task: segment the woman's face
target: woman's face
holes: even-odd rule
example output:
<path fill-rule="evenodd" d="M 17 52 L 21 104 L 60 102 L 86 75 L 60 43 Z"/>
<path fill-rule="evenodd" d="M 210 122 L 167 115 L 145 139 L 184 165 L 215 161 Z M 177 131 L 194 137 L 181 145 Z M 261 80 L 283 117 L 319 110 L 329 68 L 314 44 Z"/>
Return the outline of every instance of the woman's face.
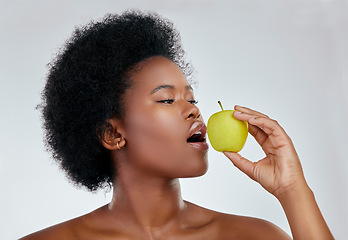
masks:
<path fill-rule="evenodd" d="M 195 104 L 195 100 L 192 89 L 181 70 L 175 63 L 168 59 L 163 57 L 153 57 L 142 63 L 139 69 L 131 74 L 132 82 L 132 87 L 126 91 L 125 98 L 125 115 L 123 121 L 126 143 L 127 164 L 138 171 L 142 171 L 147 174 L 152 174 L 163 177 L 175 178 L 199 176 L 203 174 L 207 171 L 207 154 L 208 146 L 205 140 L 206 128 L 199 110 Z M 187 139 L 194 133 L 199 131 L 203 133 L 195 138 Z"/>

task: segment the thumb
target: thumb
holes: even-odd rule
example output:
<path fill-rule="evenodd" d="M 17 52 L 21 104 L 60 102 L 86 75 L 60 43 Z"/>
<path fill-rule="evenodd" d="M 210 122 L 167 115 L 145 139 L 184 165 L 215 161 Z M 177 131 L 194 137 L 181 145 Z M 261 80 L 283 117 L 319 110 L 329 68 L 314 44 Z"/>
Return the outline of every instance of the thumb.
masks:
<path fill-rule="evenodd" d="M 254 175 L 254 163 L 247 159 L 243 157 L 239 154 L 234 152 L 223 152 L 226 157 L 229 158 L 234 165 L 235 166 L 240 170 L 250 177 L 251 179 L 255 180 Z"/>

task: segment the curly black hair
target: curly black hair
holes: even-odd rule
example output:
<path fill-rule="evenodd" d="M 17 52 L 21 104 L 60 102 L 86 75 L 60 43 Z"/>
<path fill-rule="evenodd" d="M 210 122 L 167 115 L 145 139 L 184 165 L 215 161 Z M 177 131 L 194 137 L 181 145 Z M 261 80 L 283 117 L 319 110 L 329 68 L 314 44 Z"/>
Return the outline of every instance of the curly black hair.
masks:
<path fill-rule="evenodd" d="M 107 149 L 102 146 L 99 140 L 100 133 L 108 126 L 107 120 L 113 117 L 122 118 L 124 112 L 123 101 L 125 92 L 132 84 L 128 73 L 140 63 L 154 56 L 164 56 L 177 64 L 188 78 L 192 75 L 192 66 L 184 59 L 185 53 L 181 44 L 180 35 L 171 22 L 155 13 L 144 12 L 137 10 L 130 10 L 120 14 L 108 14 L 103 19 L 91 22 L 84 26 L 76 27 L 72 37 L 66 41 L 64 45 L 50 64 L 46 84 L 42 93 L 42 102 L 41 106 L 44 123 L 43 127 L 45 131 L 45 142 L 48 151 L 52 152 L 53 157 L 67 174 L 68 178 L 79 187 L 84 186 L 91 191 L 112 185 L 113 180 L 117 175 Z"/>

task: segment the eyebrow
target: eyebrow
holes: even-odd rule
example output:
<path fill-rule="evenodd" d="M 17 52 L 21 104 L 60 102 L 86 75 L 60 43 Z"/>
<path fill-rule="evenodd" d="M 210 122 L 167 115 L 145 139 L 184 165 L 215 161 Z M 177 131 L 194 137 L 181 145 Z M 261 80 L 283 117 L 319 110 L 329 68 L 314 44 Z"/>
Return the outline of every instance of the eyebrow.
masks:
<path fill-rule="evenodd" d="M 162 89 L 174 89 L 176 88 L 172 85 L 161 85 L 157 87 L 150 92 L 150 95 L 153 94 L 158 91 Z M 193 91 L 193 88 L 189 85 L 187 85 L 186 88 L 186 90 Z"/>

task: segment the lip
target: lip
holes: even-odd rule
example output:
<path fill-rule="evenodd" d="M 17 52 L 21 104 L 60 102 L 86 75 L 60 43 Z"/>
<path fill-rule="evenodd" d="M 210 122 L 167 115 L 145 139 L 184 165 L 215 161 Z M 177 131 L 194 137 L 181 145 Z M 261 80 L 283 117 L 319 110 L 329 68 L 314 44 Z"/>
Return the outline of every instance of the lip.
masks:
<path fill-rule="evenodd" d="M 201 121 L 195 121 L 191 126 L 189 130 L 189 131 L 188 135 L 186 139 L 190 138 L 192 135 L 198 131 L 201 131 L 203 136 L 205 136 L 207 131 L 207 129 L 205 123 Z"/>
<path fill-rule="evenodd" d="M 207 130 L 207 128 L 204 122 L 202 121 L 195 121 L 191 126 L 187 137 L 186 139 L 190 138 L 192 135 L 198 131 L 201 131 L 202 135 L 204 136 L 205 140 L 201 142 L 188 142 L 189 145 L 195 148 L 203 151 L 208 149 L 208 145 L 206 142 L 206 138 L 205 138 Z"/>
<path fill-rule="evenodd" d="M 195 142 L 193 143 L 189 142 L 188 144 L 193 147 L 199 150 L 204 151 L 208 150 L 208 148 L 209 148 L 207 143 L 206 142 L 206 141 L 202 142 Z"/>

